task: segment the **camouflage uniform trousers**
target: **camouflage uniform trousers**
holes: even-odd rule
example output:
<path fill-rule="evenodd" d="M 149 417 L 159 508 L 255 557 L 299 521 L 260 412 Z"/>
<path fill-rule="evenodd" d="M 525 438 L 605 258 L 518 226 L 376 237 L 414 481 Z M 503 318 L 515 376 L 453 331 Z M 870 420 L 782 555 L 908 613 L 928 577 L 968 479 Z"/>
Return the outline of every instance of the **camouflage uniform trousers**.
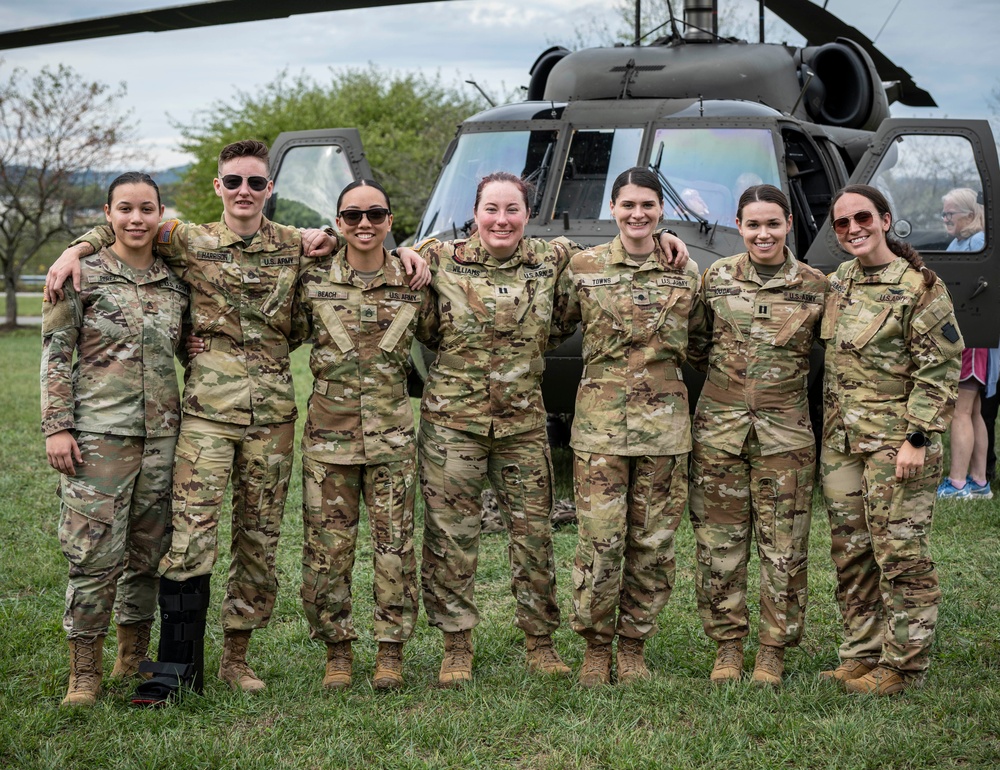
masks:
<path fill-rule="evenodd" d="M 823 446 L 822 461 L 824 494 L 832 533 L 831 554 L 837 570 L 838 585 L 836 595 L 844 623 L 845 639 L 839 650 L 841 660 L 881 656 L 880 663 L 901 672 L 906 677 L 919 680 L 928 666 L 928 653 L 934 634 L 941 594 L 929 542 L 936 489 L 942 470 L 942 446 L 936 437 L 926 448 L 925 465 L 917 477 L 901 480 L 895 479 L 896 446 L 884 446 L 871 453 L 846 454 Z"/>
<path fill-rule="evenodd" d="M 184 414 L 177 444 L 173 484 L 173 530 L 169 552 L 160 563 L 160 574 L 172 580 L 181 581 L 211 573 L 217 556 L 217 531 L 224 494 L 230 474 L 233 481 L 231 559 L 227 589 L 222 608 L 222 623 L 224 631 L 245 631 L 267 626 L 279 588 L 275 572 L 275 558 L 292 463 L 294 422 L 244 426 L 219 422 Z"/>
<path fill-rule="evenodd" d="M 579 535 L 573 571 L 574 630 L 589 641 L 601 644 L 613 642 L 615 634 L 633 639 L 647 639 L 657 632 L 656 618 L 668 602 L 674 584 L 675 568 L 674 536 L 683 514 L 688 492 L 688 454 L 631 457 L 588 453 L 576 451 L 574 455 L 574 479 Z"/>
<path fill-rule="evenodd" d="M 149 438 L 80 432 L 75 436 L 84 461 L 76 469 L 76 477 L 62 475 L 59 493 L 62 501 L 59 539 L 70 566 L 63 625 L 70 639 L 106 636 L 113 609 L 117 623 L 129 625 L 154 618 L 158 587 L 157 567 L 168 546 L 169 501 L 175 436 Z"/>
<path fill-rule="evenodd" d="M 747 569 L 751 544 L 751 526 L 760 561 L 760 601 L 759 642 L 777 647 L 797 646 L 802 638 L 807 602 L 807 565 L 815 466 L 815 446 L 763 456 L 756 432 L 751 430 L 739 456 L 695 442 L 693 454 L 690 513 L 696 541 L 697 561 L 696 597 L 705 632 L 714 641 L 739 639 L 748 636 Z"/>
<path fill-rule="evenodd" d="M 374 575 L 374 636 L 378 642 L 405 642 L 412 633 L 418 610 L 418 599 L 413 535 L 414 527 L 415 469 L 413 459 L 370 465 L 338 465 L 325 463 L 303 456 L 303 509 L 304 535 L 301 596 L 312 637 L 330 643 L 358 639 L 352 619 L 351 591 L 362 496 L 368 513 L 373 551 Z"/>
<path fill-rule="evenodd" d="M 481 619 L 473 598 L 482 520 L 481 495 L 487 475 L 496 492 L 500 513 L 509 534 L 509 558 L 512 574 L 512 592 L 516 601 L 516 625 L 531 635 L 549 635 L 559 627 L 560 615 L 556 599 L 555 564 L 551 535 L 552 485 L 551 462 L 545 427 L 507 437 L 481 436 L 435 425 L 423 420 L 419 429 L 420 485 L 425 502 L 425 527 L 421 569 L 424 604 L 430 625 L 451 633 L 473 628 Z"/>

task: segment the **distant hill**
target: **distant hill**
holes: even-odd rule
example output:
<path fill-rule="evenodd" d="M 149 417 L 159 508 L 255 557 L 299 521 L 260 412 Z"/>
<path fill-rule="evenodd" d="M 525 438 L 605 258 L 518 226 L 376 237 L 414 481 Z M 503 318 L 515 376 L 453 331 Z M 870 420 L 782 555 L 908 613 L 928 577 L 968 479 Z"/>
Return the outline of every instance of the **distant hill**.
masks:
<path fill-rule="evenodd" d="M 95 185 L 102 188 L 106 188 L 112 180 L 126 170 L 97 171 L 88 171 L 75 175 L 74 184 Z M 190 164 L 174 167 L 164 170 L 149 173 L 159 186 L 171 184 L 178 182 L 191 165 Z"/>

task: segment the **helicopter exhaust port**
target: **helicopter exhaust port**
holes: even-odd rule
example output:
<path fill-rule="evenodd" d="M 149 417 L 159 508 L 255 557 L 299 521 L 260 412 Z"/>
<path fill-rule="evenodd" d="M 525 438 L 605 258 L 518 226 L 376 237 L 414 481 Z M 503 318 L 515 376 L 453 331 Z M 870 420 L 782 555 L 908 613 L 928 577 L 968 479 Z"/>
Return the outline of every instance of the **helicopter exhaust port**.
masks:
<path fill-rule="evenodd" d="M 885 119 L 889 117 L 888 101 L 873 62 L 866 52 L 853 41 L 842 37 L 835 42 L 816 47 L 806 47 L 799 53 L 801 65 L 799 71 L 805 94 L 804 102 L 808 113 L 815 122 L 827 125 L 850 128 L 873 130 Z M 816 74 L 812 81 L 808 82 L 810 72 Z"/>

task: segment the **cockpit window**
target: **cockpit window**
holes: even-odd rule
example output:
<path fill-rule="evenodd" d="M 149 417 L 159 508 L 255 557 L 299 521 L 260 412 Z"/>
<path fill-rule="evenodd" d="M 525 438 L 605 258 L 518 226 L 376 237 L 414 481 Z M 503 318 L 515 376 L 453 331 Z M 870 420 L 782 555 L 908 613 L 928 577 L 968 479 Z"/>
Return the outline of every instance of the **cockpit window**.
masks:
<path fill-rule="evenodd" d="M 582 129 L 575 131 L 566 163 L 554 213 L 557 217 L 567 213 L 571 219 L 611 219 L 609 201 L 614 180 L 623 171 L 636 165 L 643 132 L 642 128 L 622 128 L 618 129 Z"/>
<path fill-rule="evenodd" d="M 432 235 L 448 238 L 462 238 L 467 236 L 472 223 L 476 188 L 482 177 L 497 171 L 506 171 L 530 180 L 537 187 L 536 200 L 531 202 L 534 210 L 543 193 L 547 182 L 557 135 L 555 130 L 463 133 L 458 139 L 456 147 L 443 171 L 427 207 L 416 237 L 417 241 Z"/>
<path fill-rule="evenodd" d="M 662 128 L 657 130 L 648 163 L 657 167 L 676 193 L 679 202 L 667 201 L 664 217 L 678 219 L 702 218 L 712 223 L 731 225 L 735 222 L 737 200 L 748 186 L 765 183 L 782 187 L 772 132 L 765 129 L 747 128 Z"/>
<path fill-rule="evenodd" d="M 336 202 L 341 190 L 355 178 L 345 149 L 339 145 L 325 145 L 294 146 L 284 154 L 276 177 L 277 181 L 273 193 L 276 203 L 273 215 L 274 221 L 297 227 L 319 228 L 333 223 L 337 215 Z"/>
<path fill-rule="evenodd" d="M 910 242 L 918 251 L 948 251 L 981 252 L 985 247 L 985 225 L 983 191 L 983 181 L 978 170 L 972 144 L 965 137 L 914 134 L 900 137 L 889 145 L 871 181 L 886 197 L 893 212 L 895 236 Z"/>

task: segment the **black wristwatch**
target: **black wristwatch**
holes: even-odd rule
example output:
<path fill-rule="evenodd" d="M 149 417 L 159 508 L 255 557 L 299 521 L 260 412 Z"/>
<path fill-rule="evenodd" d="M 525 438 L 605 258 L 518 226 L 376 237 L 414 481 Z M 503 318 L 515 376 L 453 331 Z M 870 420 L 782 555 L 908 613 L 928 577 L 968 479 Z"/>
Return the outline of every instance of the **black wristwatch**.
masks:
<path fill-rule="evenodd" d="M 905 440 L 908 442 L 915 448 L 920 448 L 925 447 L 928 443 L 928 438 L 926 434 L 921 431 L 914 431 L 905 435 Z"/>

